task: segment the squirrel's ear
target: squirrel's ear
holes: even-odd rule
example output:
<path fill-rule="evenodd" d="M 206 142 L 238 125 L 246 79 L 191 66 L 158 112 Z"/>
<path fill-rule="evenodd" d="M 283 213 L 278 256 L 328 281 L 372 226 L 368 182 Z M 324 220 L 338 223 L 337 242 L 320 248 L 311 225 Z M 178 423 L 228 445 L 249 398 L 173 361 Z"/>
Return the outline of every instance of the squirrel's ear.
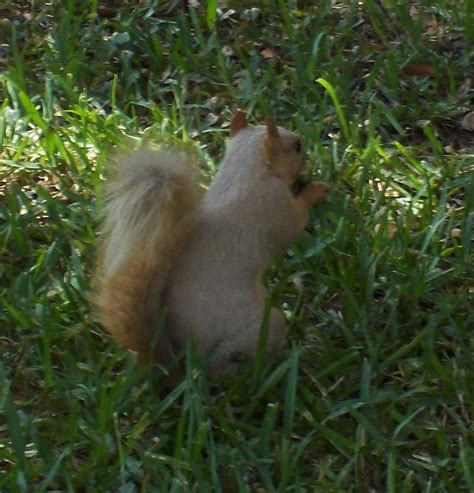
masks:
<path fill-rule="evenodd" d="M 245 113 L 240 110 L 238 110 L 232 119 L 231 123 L 230 124 L 230 135 L 234 137 L 237 133 L 248 125 L 246 118 Z"/>
<path fill-rule="evenodd" d="M 279 135 L 278 129 L 276 124 L 274 120 L 272 118 L 268 117 L 266 120 L 266 124 L 267 132 L 270 137 L 278 137 Z"/>
<path fill-rule="evenodd" d="M 267 164 L 271 167 L 278 153 L 280 148 L 279 143 L 279 135 L 278 128 L 275 122 L 272 118 L 268 117 L 266 120 L 266 124 L 267 134 L 264 140 L 264 158 Z"/>

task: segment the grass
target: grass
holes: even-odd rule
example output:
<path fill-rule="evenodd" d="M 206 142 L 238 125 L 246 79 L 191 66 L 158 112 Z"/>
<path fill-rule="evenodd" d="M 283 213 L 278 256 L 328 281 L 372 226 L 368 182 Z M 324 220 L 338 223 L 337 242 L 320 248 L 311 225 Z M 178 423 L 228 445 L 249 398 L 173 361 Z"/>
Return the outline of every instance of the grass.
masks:
<path fill-rule="evenodd" d="M 330 2 L 229 2 L 231 9 L 216 10 L 216 1 L 200 2 L 198 8 L 184 7 L 182 2 L 5 1 L 0 7 L 0 174 L 0 296 L 0 491 L 238 492 L 474 492 L 474 311 L 473 213 L 474 205 L 473 133 L 460 127 L 461 118 L 473 107 L 471 81 L 474 35 L 474 3 L 470 0 Z M 182 383 L 170 393 L 161 391 L 161 377 L 134 368 L 133 357 L 118 349 L 105 332 L 94 323 L 86 300 L 96 244 L 97 213 L 104 162 L 117 147 L 138 145 L 142 141 L 163 141 L 192 146 L 202 159 L 204 181 L 213 176 L 223 152 L 226 126 L 235 108 L 244 108 L 256 123 L 269 114 L 301 134 L 309 150 L 308 172 L 332 184 L 333 194 L 315 213 L 300 241 L 268 270 L 275 305 L 283 306 L 290 325 L 287 348 L 271 368 L 257 366 L 249 372 L 214 386 L 194 370 L 192 350 L 187 353 L 188 371 Z"/>

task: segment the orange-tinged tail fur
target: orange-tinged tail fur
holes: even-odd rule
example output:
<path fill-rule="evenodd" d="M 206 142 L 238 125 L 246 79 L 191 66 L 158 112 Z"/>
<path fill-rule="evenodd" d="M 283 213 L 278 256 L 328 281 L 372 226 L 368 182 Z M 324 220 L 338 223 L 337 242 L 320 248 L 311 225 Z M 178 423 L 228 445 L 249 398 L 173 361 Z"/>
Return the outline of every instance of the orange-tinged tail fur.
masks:
<path fill-rule="evenodd" d="M 189 164 L 190 158 L 184 152 L 165 150 L 160 152 L 139 151 L 118 160 L 116 174 L 106 185 L 106 199 L 99 262 L 96 273 L 96 289 L 93 301 L 96 306 L 99 320 L 121 345 L 138 352 L 140 361 L 147 360 L 152 351 L 153 332 L 157 327 L 163 290 L 174 261 L 194 224 L 195 212 L 199 203 L 198 183 L 196 174 Z M 168 354 L 167 337 L 163 333 L 153 356 L 163 362 Z"/>

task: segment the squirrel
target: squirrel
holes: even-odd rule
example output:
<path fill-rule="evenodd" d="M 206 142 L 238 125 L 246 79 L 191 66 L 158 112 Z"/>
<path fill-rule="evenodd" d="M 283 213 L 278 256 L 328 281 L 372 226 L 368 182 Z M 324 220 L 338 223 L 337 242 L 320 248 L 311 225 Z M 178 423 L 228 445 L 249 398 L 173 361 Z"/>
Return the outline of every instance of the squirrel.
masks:
<path fill-rule="evenodd" d="M 139 362 L 154 361 L 166 365 L 174 352 L 182 350 L 191 338 L 198 355 L 207 357 L 204 370 L 210 377 L 235 373 L 239 367 L 235 354 L 255 358 L 265 306 L 266 293 L 261 279 L 272 258 L 283 253 L 297 238 L 307 224 L 310 209 L 327 195 L 329 188 L 325 183 L 313 181 L 305 185 L 296 196 L 292 190 L 304 167 L 306 157 L 299 136 L 278 126 L 268 117 L 264 125 L 250 126 L 243 112 L 237 111 L 230 124 L 230 137 L 222 164 L 204 196 L 200 192 L 198 176 L 185 152 L 174 150 L 138 151 L 118 161 L 115 177 L 106 184 L 106 202 L 94 299 L 100 323 L 115 337 L 119 344 L 137 352 Z M 268 320 L 267 356 L 274 353 L 284 344 L 285 320 L 281 312 L 272 307 Z"/>

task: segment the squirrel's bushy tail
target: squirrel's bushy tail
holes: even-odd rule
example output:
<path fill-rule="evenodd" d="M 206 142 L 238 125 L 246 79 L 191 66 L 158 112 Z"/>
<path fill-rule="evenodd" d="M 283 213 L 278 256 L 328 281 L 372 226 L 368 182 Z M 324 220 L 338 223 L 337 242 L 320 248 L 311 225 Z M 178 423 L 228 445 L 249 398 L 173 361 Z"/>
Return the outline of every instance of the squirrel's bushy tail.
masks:
<path fill-rule="evenodd" d="M 159 152 L 139 151 L 118 160 L 115 175 L 106 186 L 106 202 L 98 266 L 96 271 L 94 303 L 97 309 L 99 321 L 117 340 L 121 345 L 138 352 L 141 360 L 146 359 L 150 352 L 164 288 L 172 265 L 193 225 L 199 200 L 197 175 L 189 164 L 189 157 L 184 152 L 165 150 Z M 165 356 L 166 336 L 162 338 L 155 353 L 159 360 Z"/>

